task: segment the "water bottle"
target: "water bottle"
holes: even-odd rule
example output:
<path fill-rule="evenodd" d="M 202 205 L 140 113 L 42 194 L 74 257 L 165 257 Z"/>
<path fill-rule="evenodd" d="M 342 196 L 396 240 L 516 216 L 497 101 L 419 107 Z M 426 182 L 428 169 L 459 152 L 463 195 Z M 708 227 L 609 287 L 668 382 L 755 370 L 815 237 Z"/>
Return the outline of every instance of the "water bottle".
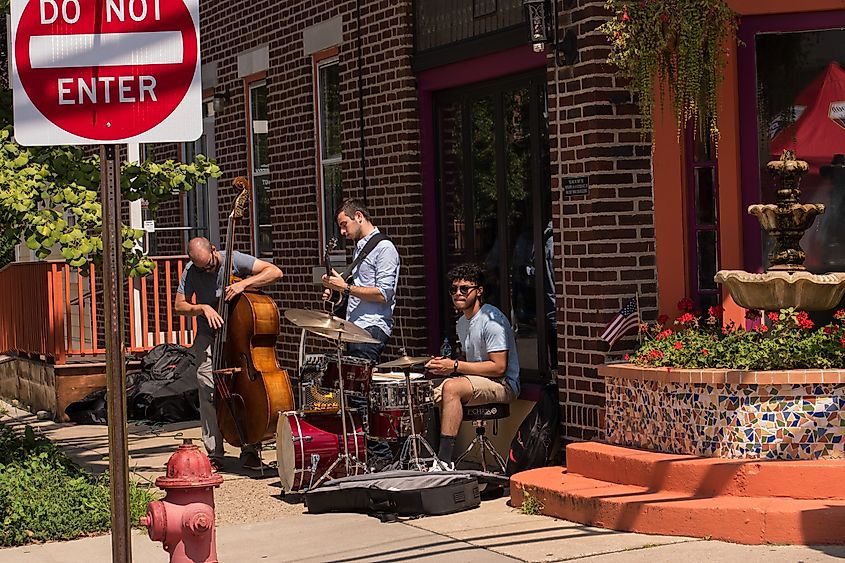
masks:
<path fill-rule="evenodd" d="M 446 358 L 450 358 L 452 353 L 452 349 L 448 337 L 444 337 L 443 342 L 440 348 L 440 356 Z"/>

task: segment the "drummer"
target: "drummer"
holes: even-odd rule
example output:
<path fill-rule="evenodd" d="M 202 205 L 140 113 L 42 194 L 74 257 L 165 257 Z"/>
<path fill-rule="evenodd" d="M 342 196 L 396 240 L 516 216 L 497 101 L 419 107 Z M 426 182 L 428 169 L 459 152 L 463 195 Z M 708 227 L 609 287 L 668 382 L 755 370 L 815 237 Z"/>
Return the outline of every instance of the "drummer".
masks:
<path fill-rule="evenodd" d="M 395 245 L 373 224 L 370 213 L 362 201 L 355 199 L 346 199 L 337 210 L 335 217 L 342 235 L 355 244 L 353 262 L 359 262 L 351 277 L 342 277 L 335 272 L 330 276 L 325 275 L 321 278 L 325 287 L 323 298 L 328 301 L 332 289 L 341 293 L 348 298 L 346 319 L 367 331 L 370 335 L 378 340 L 378 344 L 355 343 L 347 345 L 347 355 L 367 359 L 377 364 L 392 331 L 396 289 L 398 284 L 400 261 Z M 382 442 L 368 441 L 368 457 L 370 465 L 378 469 L 392 462 L 393 457 L 388 445 Z M 354 405 L 366 416 L 367 406 L 365 402 Z M 375 237 L 381 238 L 374 246 L 366 244 Z M 364 256 L 359 256 L 367 250 Z"/>
<path fill-rule="evenodd" d="M 484 275 L 482 268 L 476 264 L 463 264 L 452 269 L 447 276 L 450 282 L 449 290 L 455 309 L 462 313 L 457 322 L 457 332 L 466 359 L 456 360 L 446 357 L 437 357 L 427 362 L 426 367 L 433 374 L 446 377 L 442 384 L 434 389 L 434 400 L 441 404 L 441 431 L 438 458 L 445 465 L 434 469 L 453 469 L 452 457 L 456 438 L 463 416 L 463 406 L 468 404 L 505 403 L 512 401 L 519 393 L 519 364 L 514 334 L 507 317 L 495 306 L 483 303 Z"/>

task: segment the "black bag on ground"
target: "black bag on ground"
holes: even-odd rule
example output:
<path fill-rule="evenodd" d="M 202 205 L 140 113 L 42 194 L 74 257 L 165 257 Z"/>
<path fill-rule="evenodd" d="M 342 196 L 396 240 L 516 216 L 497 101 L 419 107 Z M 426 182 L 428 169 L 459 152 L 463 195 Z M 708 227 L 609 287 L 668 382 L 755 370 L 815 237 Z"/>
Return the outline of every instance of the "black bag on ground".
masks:
<path fill-rule="evenodd" d="M 558 390 L 556 383 L 549 383 L 541 391 L 540 398 L 521 424 L 511 443 L 507 464 L 507 474 L 511 475 L 524 470 L 545 466 L 549 464 L 555 444 L 559 436 L 559 430 L 560 416 Z"/>
<path fill-rule="evenodd" d="M 69 404 L 65 409 L 65 413 L 68 417 L 70 421 L 79 424 L 107 424 L 106 389 L 101 389 L 90 393 L 82 399 Z"/>
<path fill-rule="evenodd" d="M 366 513 L 386 521 L 394 520 L 399 516 L 439 515 L 452 513 L 477 507 L 480 503 L 479 481 L 472 475 L 450 472 L 388 471 L 380 473 L 350 476 L 332 480 L 305 493 L 305 503 L 310 513 L 343 512 L 353 512 Z"/>

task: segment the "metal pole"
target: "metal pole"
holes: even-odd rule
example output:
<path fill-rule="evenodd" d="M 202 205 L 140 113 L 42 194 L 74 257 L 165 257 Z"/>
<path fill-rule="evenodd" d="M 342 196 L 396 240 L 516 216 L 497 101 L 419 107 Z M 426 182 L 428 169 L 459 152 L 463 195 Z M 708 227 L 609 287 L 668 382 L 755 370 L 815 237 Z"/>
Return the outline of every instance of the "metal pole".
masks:
<path fill-rule="evenodd" d="M 112 563 L 131 563 L 131 526 L 129 508 L 128 450 L 127 433 L 125 374 L 123 280 L 121 221 L 120 164 L 115 145 L 100 145 L 100 154 L 103 255 L 103 299 L 105 310 L 105 333 L 107 400 L 109 436 L 109 460 L 112 554 Z"/>

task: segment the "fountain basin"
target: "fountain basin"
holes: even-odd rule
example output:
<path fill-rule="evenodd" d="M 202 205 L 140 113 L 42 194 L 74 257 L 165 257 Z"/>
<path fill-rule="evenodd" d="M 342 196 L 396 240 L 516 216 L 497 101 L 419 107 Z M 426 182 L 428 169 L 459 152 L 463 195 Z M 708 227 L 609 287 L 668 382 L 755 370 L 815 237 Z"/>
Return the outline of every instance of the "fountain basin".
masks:
<path fill-rule="evenodd" d="M 716 274 L 715 281 L 725 285 L 737 304 L 744 308 L 772 311 L 793 307 L 798 310 L 811 311 L 821 311 L 833 309 L 841 300 L 845 292 L 845 273 L 814 274 L 804 271 L 771 271 L 764 273 L 753 273 L 737 270 L 722 270 Z"/>

